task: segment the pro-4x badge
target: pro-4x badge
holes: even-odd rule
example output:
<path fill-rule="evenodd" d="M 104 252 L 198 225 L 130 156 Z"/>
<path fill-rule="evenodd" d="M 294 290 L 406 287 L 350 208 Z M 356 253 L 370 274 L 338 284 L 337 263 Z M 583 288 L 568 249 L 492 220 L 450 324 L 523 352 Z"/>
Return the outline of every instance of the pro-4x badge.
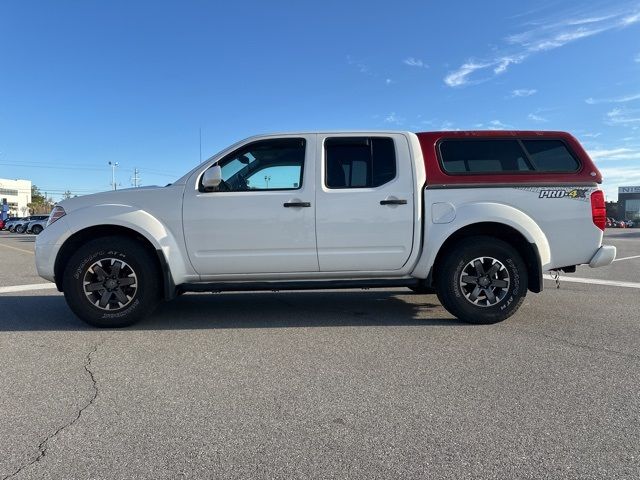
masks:
<path fill-rule="evenodd" d="M 575 188 L 570 190 L 560 189 L 547 189 L 539 191 L 539 198 L 564 198 L 566 197 L 576 199 L 583 198 L 587 198 L 588 189 L 579 189 Z"/>

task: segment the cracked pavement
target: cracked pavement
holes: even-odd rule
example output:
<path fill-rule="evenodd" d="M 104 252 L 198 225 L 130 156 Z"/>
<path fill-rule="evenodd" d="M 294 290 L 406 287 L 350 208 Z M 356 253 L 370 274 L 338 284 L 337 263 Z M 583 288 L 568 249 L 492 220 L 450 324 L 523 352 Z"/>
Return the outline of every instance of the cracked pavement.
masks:
<path fill-rule="evenodd" d="M 468 326 L 451 319 L 433 295 L 418 296 L 400 288 L 386 291 L 186 295 L 162 307 L 142 324 L 123 330 L 95 330 L 77 321 L 55 290 L 0 294 L 0 479 L 63 478 L 559 478 L 640 478 L 640 290 L 565 282 L 558 291 L 547 281 L 544 294 L 528 296 L 519 314 L 495 326 Z M 43 282 L 35 274 L 32 255 L 0 247 L 0 264 L 12 267 L 0 270 L 0 286 Z M 640 258 L 599 270 L 579 269 L 577 276 L 640 282 Z M 621 256 L 640 255 L 640 230 L 613 231 L 609 242 L 620 246 Z M 27 239 L 0 235 L 0 243 L 26 250 L 32 246 Z"/>
<path fill-rule="evenodd" d="M 44 459 L 47 454 L 48 444 L 49 442 L 60 434 L 66 429 L 70 427 L 80 419 L 84 411 L 93 404 L 98 395 L 97 383 L 94 374 L 90 368 L 91 366 L 91 356 L 97 351 L 98 345 L 96 345 L 86 356 L 86 360 L 83 366 L 92 383 L 93 389 L 93 393 L 85 405 L 80 408 L 75 416 L 68 422 L 61 426 L 54 432 L 43 440 L 38 446 L 38 452 L 36 457 L 31 461 L 24 465 L 22 465 L 12 473 L 2 478 L 4 479 L 9 479 L 21 474 L 25 470 Z"/>

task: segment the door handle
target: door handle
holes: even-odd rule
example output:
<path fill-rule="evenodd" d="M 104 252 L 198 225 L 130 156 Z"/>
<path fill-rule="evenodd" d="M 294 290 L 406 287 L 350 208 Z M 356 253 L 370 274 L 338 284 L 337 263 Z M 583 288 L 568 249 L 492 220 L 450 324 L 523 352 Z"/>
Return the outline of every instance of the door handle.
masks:
<path fill-rule="evenodd" d="M 381 201 L 380 200 L 380 205 L 405 205 L 407 204 L 407 200 L 403 199 L 386 199 Z"/>
<path fill-rule="evenodd" d="M 296 207 L 310 207 L 312 203 L 308 202 L 286 202 L 282 205 L 287 208 Z"/>

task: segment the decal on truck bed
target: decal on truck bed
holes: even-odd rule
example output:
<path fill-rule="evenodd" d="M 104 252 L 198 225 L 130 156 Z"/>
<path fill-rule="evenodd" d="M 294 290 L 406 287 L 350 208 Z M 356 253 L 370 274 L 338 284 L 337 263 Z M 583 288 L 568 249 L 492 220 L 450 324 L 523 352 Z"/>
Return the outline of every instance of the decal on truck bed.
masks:
<path fill-rule="evenodd" d="M 589 201 L 590 196 L 593 191 L 597 190 L 597 188 L 586 188 L 564 187 L 514 187 L 515 189 L 538 193 L 538 198 L 543 199 L 553 199 L 566 198 L 584 201 Z"/>

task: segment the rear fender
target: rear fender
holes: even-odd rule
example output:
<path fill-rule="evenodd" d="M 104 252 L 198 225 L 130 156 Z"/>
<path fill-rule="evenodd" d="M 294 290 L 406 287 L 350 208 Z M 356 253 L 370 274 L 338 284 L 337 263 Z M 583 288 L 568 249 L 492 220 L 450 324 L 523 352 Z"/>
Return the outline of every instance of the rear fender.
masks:
<path fill-rule="evenodd" d="M 427 278 L 433 266 L 438 253 L 447 239 L 456 232 L 463 228 L 474 224 L 488 222 L 503 224 L 513 228 L 521 234 L 530 243 L 534 244 L 537 248 L 541 266 L 544 271 L 549 266 L 551 259 L 551 254 L 548 239 L 534 220 L 523 212 L 509 205 L 489 202 L 463 204 L 454 208 L 454 219 L 448 223 L 432 223 L 431 217 L 427 217 L 429 224 L 425 226 L 425 233 L 424 250 L 411 275 L 418 278 Z"/>

